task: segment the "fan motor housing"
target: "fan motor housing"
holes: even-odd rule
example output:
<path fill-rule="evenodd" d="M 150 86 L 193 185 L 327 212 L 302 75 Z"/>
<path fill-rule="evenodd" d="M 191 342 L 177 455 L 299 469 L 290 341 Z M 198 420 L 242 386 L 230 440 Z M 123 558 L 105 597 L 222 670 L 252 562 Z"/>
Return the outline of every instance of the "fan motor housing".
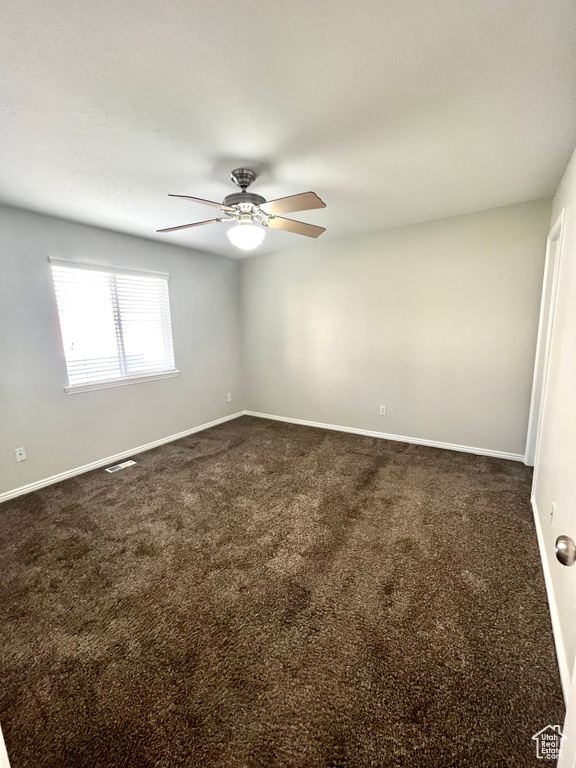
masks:
<path fill-rule="evenodd" d="M 267 202 L 265 198 L 257 194 L 243 191 L 244 192 L 234 193 L 224 197 L 223 204 L 227 206 L 233 206 L 247 203 L 256 206 L 262 205 Z"/>

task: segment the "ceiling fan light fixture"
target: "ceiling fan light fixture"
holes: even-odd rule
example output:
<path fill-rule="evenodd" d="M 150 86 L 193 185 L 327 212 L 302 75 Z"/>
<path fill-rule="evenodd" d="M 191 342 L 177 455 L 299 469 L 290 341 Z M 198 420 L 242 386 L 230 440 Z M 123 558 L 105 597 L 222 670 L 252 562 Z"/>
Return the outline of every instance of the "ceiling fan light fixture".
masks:
<path fill-rule="evenodd" d="M 252 250 L 259 246 L 264 239 L 265 233 L 264 229 L 260 226 L 256 226 L 250 221 L 241 221 L 227 231 L 227 235 L 231 243 L 236 247 L 244 251 Z"/>
<path fill-rule="evenodd" d="M 234 225 L 226 234 L 233 245 L 241 250 L 250 251 L 262 244 L 265 234 L 263 227 L 277 229 L 315 239 L 325 232 L 325 228 L 285 217 L 281 214 L 326 207 L 325 203 L 312 191 L 293 195 L 268 201 L 261 195 L 246 191 L 258 176 L 252 169 L 240 168 L 231 172 L 231 179 L 242 191 L 227 195 L 222 203 L 186 195 L 176 194 L 171 196 L 216 208 L 226 214 L 224 218 L 218 218 L 159 229 L 157 233 L 168 233 L 185 230 L 210 224 L 223 223 Z"/>

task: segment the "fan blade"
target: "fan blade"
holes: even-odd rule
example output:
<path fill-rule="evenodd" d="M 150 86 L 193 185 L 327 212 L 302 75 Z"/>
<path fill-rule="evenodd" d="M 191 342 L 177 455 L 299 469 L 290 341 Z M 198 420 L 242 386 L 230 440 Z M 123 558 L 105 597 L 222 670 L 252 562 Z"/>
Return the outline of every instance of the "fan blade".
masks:
<path fill-rule="evenodd" d="M 169 232 L 191 228 L 204 225 L 213 223 L 217 223 L 221 221 L 221 219 L 214 219 L 212 220 L 203 221 L 184 225 L 176 226 L 163 229 L 157 230 L 157 232 L 162 233 Z"/>
<path fill-rule="evenodd" d="M 326 231 L 325 228 L 294 220 L 280 217 L 274 217 L 267 222 L 269 227 L 291 232 L 296 234 L 314 238 L 319 237 L 322 233 Z"/>
<path fill-rule="evenodd" d="M 215 207 L 223 211 L 229 212 L 234 210 L 234 209 L 221 203 L 216 202 L 194 197 L 183 195 L 169 194 L 169 196 L 184 199 L 190 200 L 213 207 Z"/>
<path fill-rule="evenodd" d="M 313 192 L 306 192 L 266 202 L 260 206 L 260 209 L 266 213 L 274 215 L 326 207 L 325 203 Z"/>

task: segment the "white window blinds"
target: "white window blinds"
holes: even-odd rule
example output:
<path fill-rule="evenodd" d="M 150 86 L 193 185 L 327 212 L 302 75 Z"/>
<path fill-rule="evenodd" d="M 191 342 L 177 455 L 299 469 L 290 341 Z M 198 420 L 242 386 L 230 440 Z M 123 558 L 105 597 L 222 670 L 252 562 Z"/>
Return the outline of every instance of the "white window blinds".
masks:
<path fill-rule="evenodd" d="M 175 370 L 172 339 L 167 276 L 98 268 L 52 261 L 52 269 L 70 389 L 103 382 L 117 382 Z"/>

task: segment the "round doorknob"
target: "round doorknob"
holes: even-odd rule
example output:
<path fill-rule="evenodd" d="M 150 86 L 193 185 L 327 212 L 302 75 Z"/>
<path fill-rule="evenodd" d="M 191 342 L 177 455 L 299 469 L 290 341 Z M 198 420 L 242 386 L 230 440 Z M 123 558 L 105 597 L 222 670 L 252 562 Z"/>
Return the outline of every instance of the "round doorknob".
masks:
<path fill-rule="evenodd" d="M 562 535 L 557 538 L 555 545 L 555 552 L 557 560 L 564 566 L 572 566 L 576 561 L 576 544 L 573 539 L 564 535 Z"/>

